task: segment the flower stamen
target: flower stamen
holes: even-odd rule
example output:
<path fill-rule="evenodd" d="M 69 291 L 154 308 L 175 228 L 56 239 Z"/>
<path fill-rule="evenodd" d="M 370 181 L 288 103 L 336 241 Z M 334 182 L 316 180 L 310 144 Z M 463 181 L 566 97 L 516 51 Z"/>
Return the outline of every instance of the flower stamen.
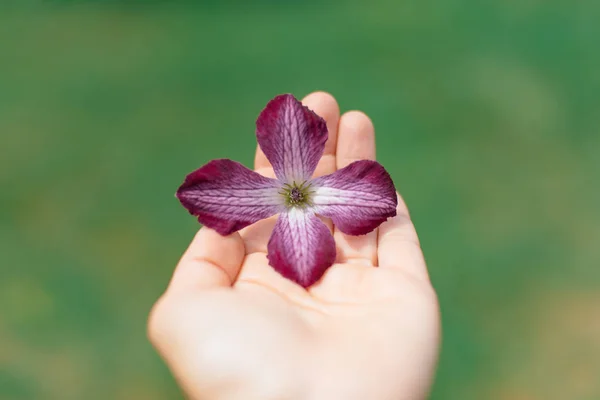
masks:
<path fill-rule="evenodd" d="M 308 181 L 304 181 L 298 185 L 294 180 L 292 184 L 284 183 L 281 189 L 278 193 L 284 197 L 285 202 L 288 207 L 304 207 L 312 204 L 310 198 L 314 191 L 309 190 L 312 185 Z"/>

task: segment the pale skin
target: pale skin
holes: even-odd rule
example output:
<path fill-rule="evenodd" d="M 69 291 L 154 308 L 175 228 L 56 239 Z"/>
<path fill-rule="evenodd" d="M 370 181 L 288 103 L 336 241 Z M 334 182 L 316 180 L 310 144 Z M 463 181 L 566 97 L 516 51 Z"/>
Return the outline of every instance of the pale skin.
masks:
<path fill-rule="evenodd" d="M 211 229 L 201 228 L 177 265 L 167 290 L 154 306 L 149 319 L 149 337 L 190 399 L 225 400 L 239 399 L 378 400 L 425 399 L 431 386 L 438 354 L 440 326 L 437 298 L 431 285 L 417 235 L 404 202 L 400 195 L 397 216 L 383 223 L 377 230 L 362 236 L 348 236 L 336 230 L 329 221 L 337 246 L 337 261 L 314 286 L 305 289 L 282 277 L 268 265 L 265 251 L 276 217 L 261 221 L 225 238 Z M 372 121 L 363 112 L 351 111 L 341 115 L 336 100 L 328 93 L 314 92 L 301 101 L 326 120 L 329 134 L 324 154 L 316 170 L 315 176 L 329 174 L 358 159 L 375 159 L 375 137 Z M 274 173 L 264 154 L 257 148 L 254 170 L 273 178 Z"/>

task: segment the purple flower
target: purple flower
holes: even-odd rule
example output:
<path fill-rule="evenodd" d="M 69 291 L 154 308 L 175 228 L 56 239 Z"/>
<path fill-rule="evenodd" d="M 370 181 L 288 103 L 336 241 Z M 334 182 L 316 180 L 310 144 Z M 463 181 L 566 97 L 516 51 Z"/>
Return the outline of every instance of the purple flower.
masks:
<path fill-rule="evenodd" d="M 372 231 L 388 218 L 396 215 L 397 198 L 394 185 L 387 171 L 378 162 L 365 160 L 354 162 L 330 175 L 314 178 L 312 176 L 323 153 L 328 134 L 325 121 L 291 95 L 286 93 L 272 99 L 258 117 L 256 134 L 259 145 L 273 167 L 277 179 L 267 178 L 230 159 L 214 160 L 188 175 L 177 192 L 178 199 L 201 223 L 223 235 L 228 235 L 262 219 L 280 214 L 268 244 L 268 263 L 282 275 L 304 287 L 314 284 L 334 262 L 336 257 L 336 245 L 328 228 L 316 215 L 330 218 L 337 229 L 346 234 L 361 235 Z"/>

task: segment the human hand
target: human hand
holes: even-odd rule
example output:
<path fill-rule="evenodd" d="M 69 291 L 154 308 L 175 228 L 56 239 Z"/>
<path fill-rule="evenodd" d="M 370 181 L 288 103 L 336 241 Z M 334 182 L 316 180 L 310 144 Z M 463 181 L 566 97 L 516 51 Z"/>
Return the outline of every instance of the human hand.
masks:
<path fill-rule="evenodd" d="M 439 316 L 436 295 L 431 286 L 417 236 L 404 203 L 399 196 L 397 215 L 382 224 L 377 230 L 362 236 L 350 236 L 337 231 L 330 223 L 337 249 L 336 263 L 328 269 L 320 281 L 306 289 L 284 278 L 267 264 L 267 243 L 276 219 L 263 220 L 225 238 L 209 228 L 201 228 L 176 268 L 167 290 L 154 307 L 149 320 L 149 336 L 185 392 L 193 399 L 323 399 L 330 400 L 375 399 L 380 400 L 423 399 L 429 391 L 437 358 L 439 337 Z M 374 129 L 368 117 L 360 112 L 349 112 L 340 117 L 337 103 L 329 94 L 314 93 L 304 98 L 303 103 L 326 120 L 329 134 L 324 154 L 316 170 L 318 176 L 332 173 L 357 159 L 375 159 Z M 268 176 L 275 175 L 264 155 L 258 148 L 255 163 L 255 171 Z"/>

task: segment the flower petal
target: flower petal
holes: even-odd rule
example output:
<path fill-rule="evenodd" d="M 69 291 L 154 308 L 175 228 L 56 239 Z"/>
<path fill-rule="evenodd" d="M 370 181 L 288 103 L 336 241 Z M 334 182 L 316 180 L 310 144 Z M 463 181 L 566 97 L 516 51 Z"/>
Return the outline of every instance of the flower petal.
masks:
<path fill-rule="evenodd" d="M 328 228 L 318 217 L 311 212 L 300 208 L 291 208 L 287 212 L 280 214 L 268 245 L 268 254 L 269 264 L 282 275 L 304 287 L 308 287 L 317 281 L 322 276 L 326 269 L 334 263 L 336 255 L 335 242 Z"/>
<path fill-rule="evenodd" d="M 222 235 L 228 235 L 253 223 L 282 211 L 284 207 L 284 202 L 282 197 L 278 192 L 280 185 L 276 180 L 264 177 L 250 170 L 241 164 L 227 159 L 220 159 L 211 161 L 199 169 L 189 174 L 178 190 L 176 195 L 184 207 L 192 214 L 198 217 L 199 222 L 217 231 Z"/>
<path fill-rule="evenodd" d="M 276 175 L 280 180 L 291 184 L 293 181 L 300 183 L 310 179 L 323 153 L 328 136 L 325 120 L 306 107 L 291 94 L 285 94 L 276 97 L 269 102 L 256 121 L 257 128 L 256 133 L 258 143 L 273 167 Z"/>
<path fill-rule="evenodd" d="M 362 160 L 354 162 L 332 174 L 314 179 L 312 183 L 312 188 L 315 192 L 311 199 L 316 213 L 331 218 L 336 227 L 345 234 L 356 235 L 366 234 L 377 227 L 388 218 L 396 215 L 397 198 L 395 188 L 391 177 L 383 167 L 376 161 Z"/>

